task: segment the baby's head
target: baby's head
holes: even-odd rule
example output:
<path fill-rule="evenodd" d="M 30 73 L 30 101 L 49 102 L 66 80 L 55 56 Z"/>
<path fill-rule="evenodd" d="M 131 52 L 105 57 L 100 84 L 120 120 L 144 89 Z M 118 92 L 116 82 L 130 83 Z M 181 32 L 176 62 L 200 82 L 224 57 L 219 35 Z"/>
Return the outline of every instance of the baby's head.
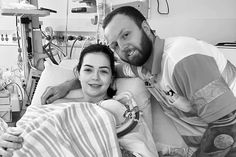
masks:
<path fill-rule="evenodd" d="M 111 113 L 114 117 L 116 125 L 117 136 L 120 137 L 128 133 L 134 129 L 138 123 L 139 119 L 139 110 L 137 105 L 132 96 L 129 92 L 123 92 L 125 93 L 112 97 L 115 99 L 106 100 L 104 101 L 99 105 Z"/>
<path fill-rule="evenodd" d="M 101 103 L 100 106 L 108 111 L 113 115 L 115 119 L 116 125 L 117 126 L 121 125 L 126 119 L 124 116 L 126 111 L 127 111 L 127 109 L 123 104 L 118 101 L 113 99 L 108 99 L 110 100 L 106 100 Z"/>

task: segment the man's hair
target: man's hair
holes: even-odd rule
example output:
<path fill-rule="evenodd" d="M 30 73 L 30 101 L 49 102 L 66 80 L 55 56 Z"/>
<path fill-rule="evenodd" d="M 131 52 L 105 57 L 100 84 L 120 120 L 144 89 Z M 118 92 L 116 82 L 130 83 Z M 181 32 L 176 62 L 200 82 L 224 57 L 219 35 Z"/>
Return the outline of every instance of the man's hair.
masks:
<path fill-rule="evenodd" d="M 142 22 L 146 20 L 146 19 L 140 11 L 133 7 L 129 6 L 122 6 L 124 7 L 120 7 L 114 10 L 106 16 L 104 20 L 103 21 L 103 29 L 105 29 L 109 23 L 110 23 L 114 16 L 120 14 L 125 15 L 129 17 L 136 23 L 139 28 L 141 28 Z"/>

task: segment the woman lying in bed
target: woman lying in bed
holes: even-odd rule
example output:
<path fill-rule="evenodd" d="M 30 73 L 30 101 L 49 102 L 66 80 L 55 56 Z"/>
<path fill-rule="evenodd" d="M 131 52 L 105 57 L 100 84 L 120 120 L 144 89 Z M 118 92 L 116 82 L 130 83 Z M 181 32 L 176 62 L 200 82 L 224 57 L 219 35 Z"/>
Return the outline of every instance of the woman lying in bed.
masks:
<path fill-rule="evenodd" d="M 19 156 L 24 155 L 35 156 L 33 155 L 41 152 L 44 157 L 53 155 L 58 156 L 57 153 L 61 156 L 109 156 L 113 157 L 117 156 L 121 156 L 119 145 L 122 147 L 122 150 L 129 150 L 127 151 L 122 151 L 122 155 L 125 156 L 124 154 L 131 156 L 138 154 L 144 157 L 157 157 L 158 155 L 151 135 L 144 121 L 140 117 L 138 125 L 130 132 L 118 139 L 119 143 L 117 142 L 116 131 L 114 128 L 114 121 L 116 126 L 125 121 L 126 120 L 124 116 L 128 109 L 118 101 L 111 99 L 115 95 L 115 91 L 110 86 L 115 75 L 114 66 L 114 58 L 113 54 L 107 46 L 96 44 L 87 47 L 81 52 L 80 59 L 77 68 L 78 79 L 80 80 L 83 94 L 83 98 L 74 100 L 65 99 L 55 104 L 40 106 L 30 106 L 25 114 L 17 124 L 17 128 L 13 129 L 9 129 L 6 133 L 2 134 L 0 138 L 0 155 L 7 156 Z M 94 145 L 100 138 L 102 139 L 98 145 Z M 75 101 L 80 102 L 90 102 L 88 103 L 75 103 Z M 63 104 L 57 104 L 63 102 Z M 51 136 L 47 136 L 51 133 Z M 81 120 L 83 117 L 84 121 Z"/>

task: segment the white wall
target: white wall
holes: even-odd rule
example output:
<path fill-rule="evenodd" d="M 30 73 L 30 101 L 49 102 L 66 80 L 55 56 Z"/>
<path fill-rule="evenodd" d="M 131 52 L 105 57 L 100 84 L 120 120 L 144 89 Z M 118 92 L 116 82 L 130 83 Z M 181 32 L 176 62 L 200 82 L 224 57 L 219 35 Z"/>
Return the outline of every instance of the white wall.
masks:
<path fill-rule="evenodd" d="M 151 4 L 150 17 L 149 21 L 152 28 L 156 30 L 158 34 L 162 37 L 176 36 L 183 35 L 192 36 L 200 39 L 205 40 L 213 44 L 224 41 L 236 41 L 236 0 L 225 0 L 227 1 L 221 0 L 168 0 L 170 8 L 170 12 L 169 15 L 162 15 L 158 14 L 157 10 L 157 4 L 156 0 L 150 0 Z M 163 7 L 165 0 L 160 0 Z"/>
<path fill-rule="evenodd" d="M 183 35 L 190 36 L 207 41 L 208 42 L 214 44 L 225 41 L 236 41 L 236 0 L 168 0 L 170 9 L 170 13 L 167 15 L 160 15 L 157 11 L 157 0 L 150 0 L 150 6 L 151 6 L 149 18 L 148 20 L 152 28 L 156 30 L 157 34 L 161 37 L 165 38 L 166 37 Z M 66 31 L 67 0 L 38 0 L 39 7 L 43 7 L 52 9 L 57 11 L 56 15 L 52 12 L 50 16 L 40 18 L 41 21 L 43 21 L 43 27 L 52 26 L 54 30 L 59 31 Z M 91 24 L 91 19 L 95 14 L 73 14 L 69 12 L 72 7 L 76 7 L 76 3 L 72 2 L 72 0 L 69 0 L 69 9 L 68 18 L 69 18 L 67 27 L 68 31 L 96 31 L 96 26 Z M 0 33 L 10 32 L 10 33 L 15 31 L 15 17 L 8 17 L 0 15 Z M 0 46 L 1 56 L 1 63 L 8 62 L 9 54 L 6 50 L 8 48 L 1 49 Z M 160 0 L 163 7 L 165 0 Z M 16 52 L 11 54 L 18 56 L 18 53 Z M 15 57 L 9 57 L 15 60 Z M 17 1 L 15 0 L 8 0 L 11 1 Z"/>
<path fill-rule="evenodd" d="M 236 0 L 188 0 L 168 0 L 170 9 L 170 13 L 167 15 L 160 15 L 157 11 L 157 0 L 150 0 L 150 5 L 151 7 L 149 17 L 149 22 L 152 28 L 156 30 L 158 34 L 162 37 L 176 36 L 183 35 L 195 37 L 204 40 L 213 44 L 224 41 L 236 41 L 236 10 L 235 8 L 236 4 Z M 66 28 L 66 16 L 67 12 L 66 8 L 67 4 L 66 1 L 60 1 L 60 3 L 56 0 L 39 0 L 39 6 L 53 9 L 58 11 L 57 15 L 52 13 L 49 17 L 40 18 L 44 21 L 44 26 L 51 25 L 55 30 L 64 31 Z M 96 31 L 96 26 L 92 25 L 90 21 L 94 14 L 74 14 L 69 12 L 72 7 L 76 7 L 76 3 L 72 2 L 72 0 L 69 0 L 69 9 L 68 16 L 69 18 L 67 27 L 69 31 Z M 161 5 L 164 6 L 166 0 L 159 0 Z"/>
<path fill-rule="evenodd" d="M 71 13 L 71 8 L 73 8 L 77 7 L 78 2 L 74 2 L 71 0 L 69 0 L 68 7 L 68 13 L 67 13 L 67 0 L 59 0 L 61 1 L 55 0 L 38 0 L 38 6 L 41 7 L 52 9 L 57 11 L 57 13 L 51 13 L 51 15 L 47 17 L 43 17 L 39 19 L 42 21 L 43 21 L 43 27 L 50 26 L 51 26 L 57 31 L 65 31 L 67 26 L 67 29 L 70 31 L 96 31 L 96 26 L 91 24 L 91 18 L 93 18 L 95 14 L 93 13 L 86 13 L 88 14 L 80 13 L 81 14 L 75 13 Z M 68 14 L 68 21 L 66 19 L 67 15 Z"/>

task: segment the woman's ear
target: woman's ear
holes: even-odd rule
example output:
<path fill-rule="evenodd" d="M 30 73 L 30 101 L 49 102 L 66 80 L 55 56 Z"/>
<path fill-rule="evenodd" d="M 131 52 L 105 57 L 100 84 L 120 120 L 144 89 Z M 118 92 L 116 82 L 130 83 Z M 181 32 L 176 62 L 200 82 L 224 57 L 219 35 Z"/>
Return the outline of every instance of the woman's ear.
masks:
<path fill-rule="evenodd" d="M 112 86 L 114 82 L 114 78 L 115 79 L 113 75 L 111 78 L 111 84 L 110 82 L 111 85 L 109 86 Z"/>
<path fill-rule="evenodd" d="M 77 72 L 77 77 L 79 81 L 80 79 L 80 74 L 81 73 Z"/>
<path fill-rule="evenodd" d="M 148 37 L 152 36 L 153 35 L 152 32 L 151 28 L 145 19 L 142 23 L 142 28 L 144 32 L 145 32 Z"/>

